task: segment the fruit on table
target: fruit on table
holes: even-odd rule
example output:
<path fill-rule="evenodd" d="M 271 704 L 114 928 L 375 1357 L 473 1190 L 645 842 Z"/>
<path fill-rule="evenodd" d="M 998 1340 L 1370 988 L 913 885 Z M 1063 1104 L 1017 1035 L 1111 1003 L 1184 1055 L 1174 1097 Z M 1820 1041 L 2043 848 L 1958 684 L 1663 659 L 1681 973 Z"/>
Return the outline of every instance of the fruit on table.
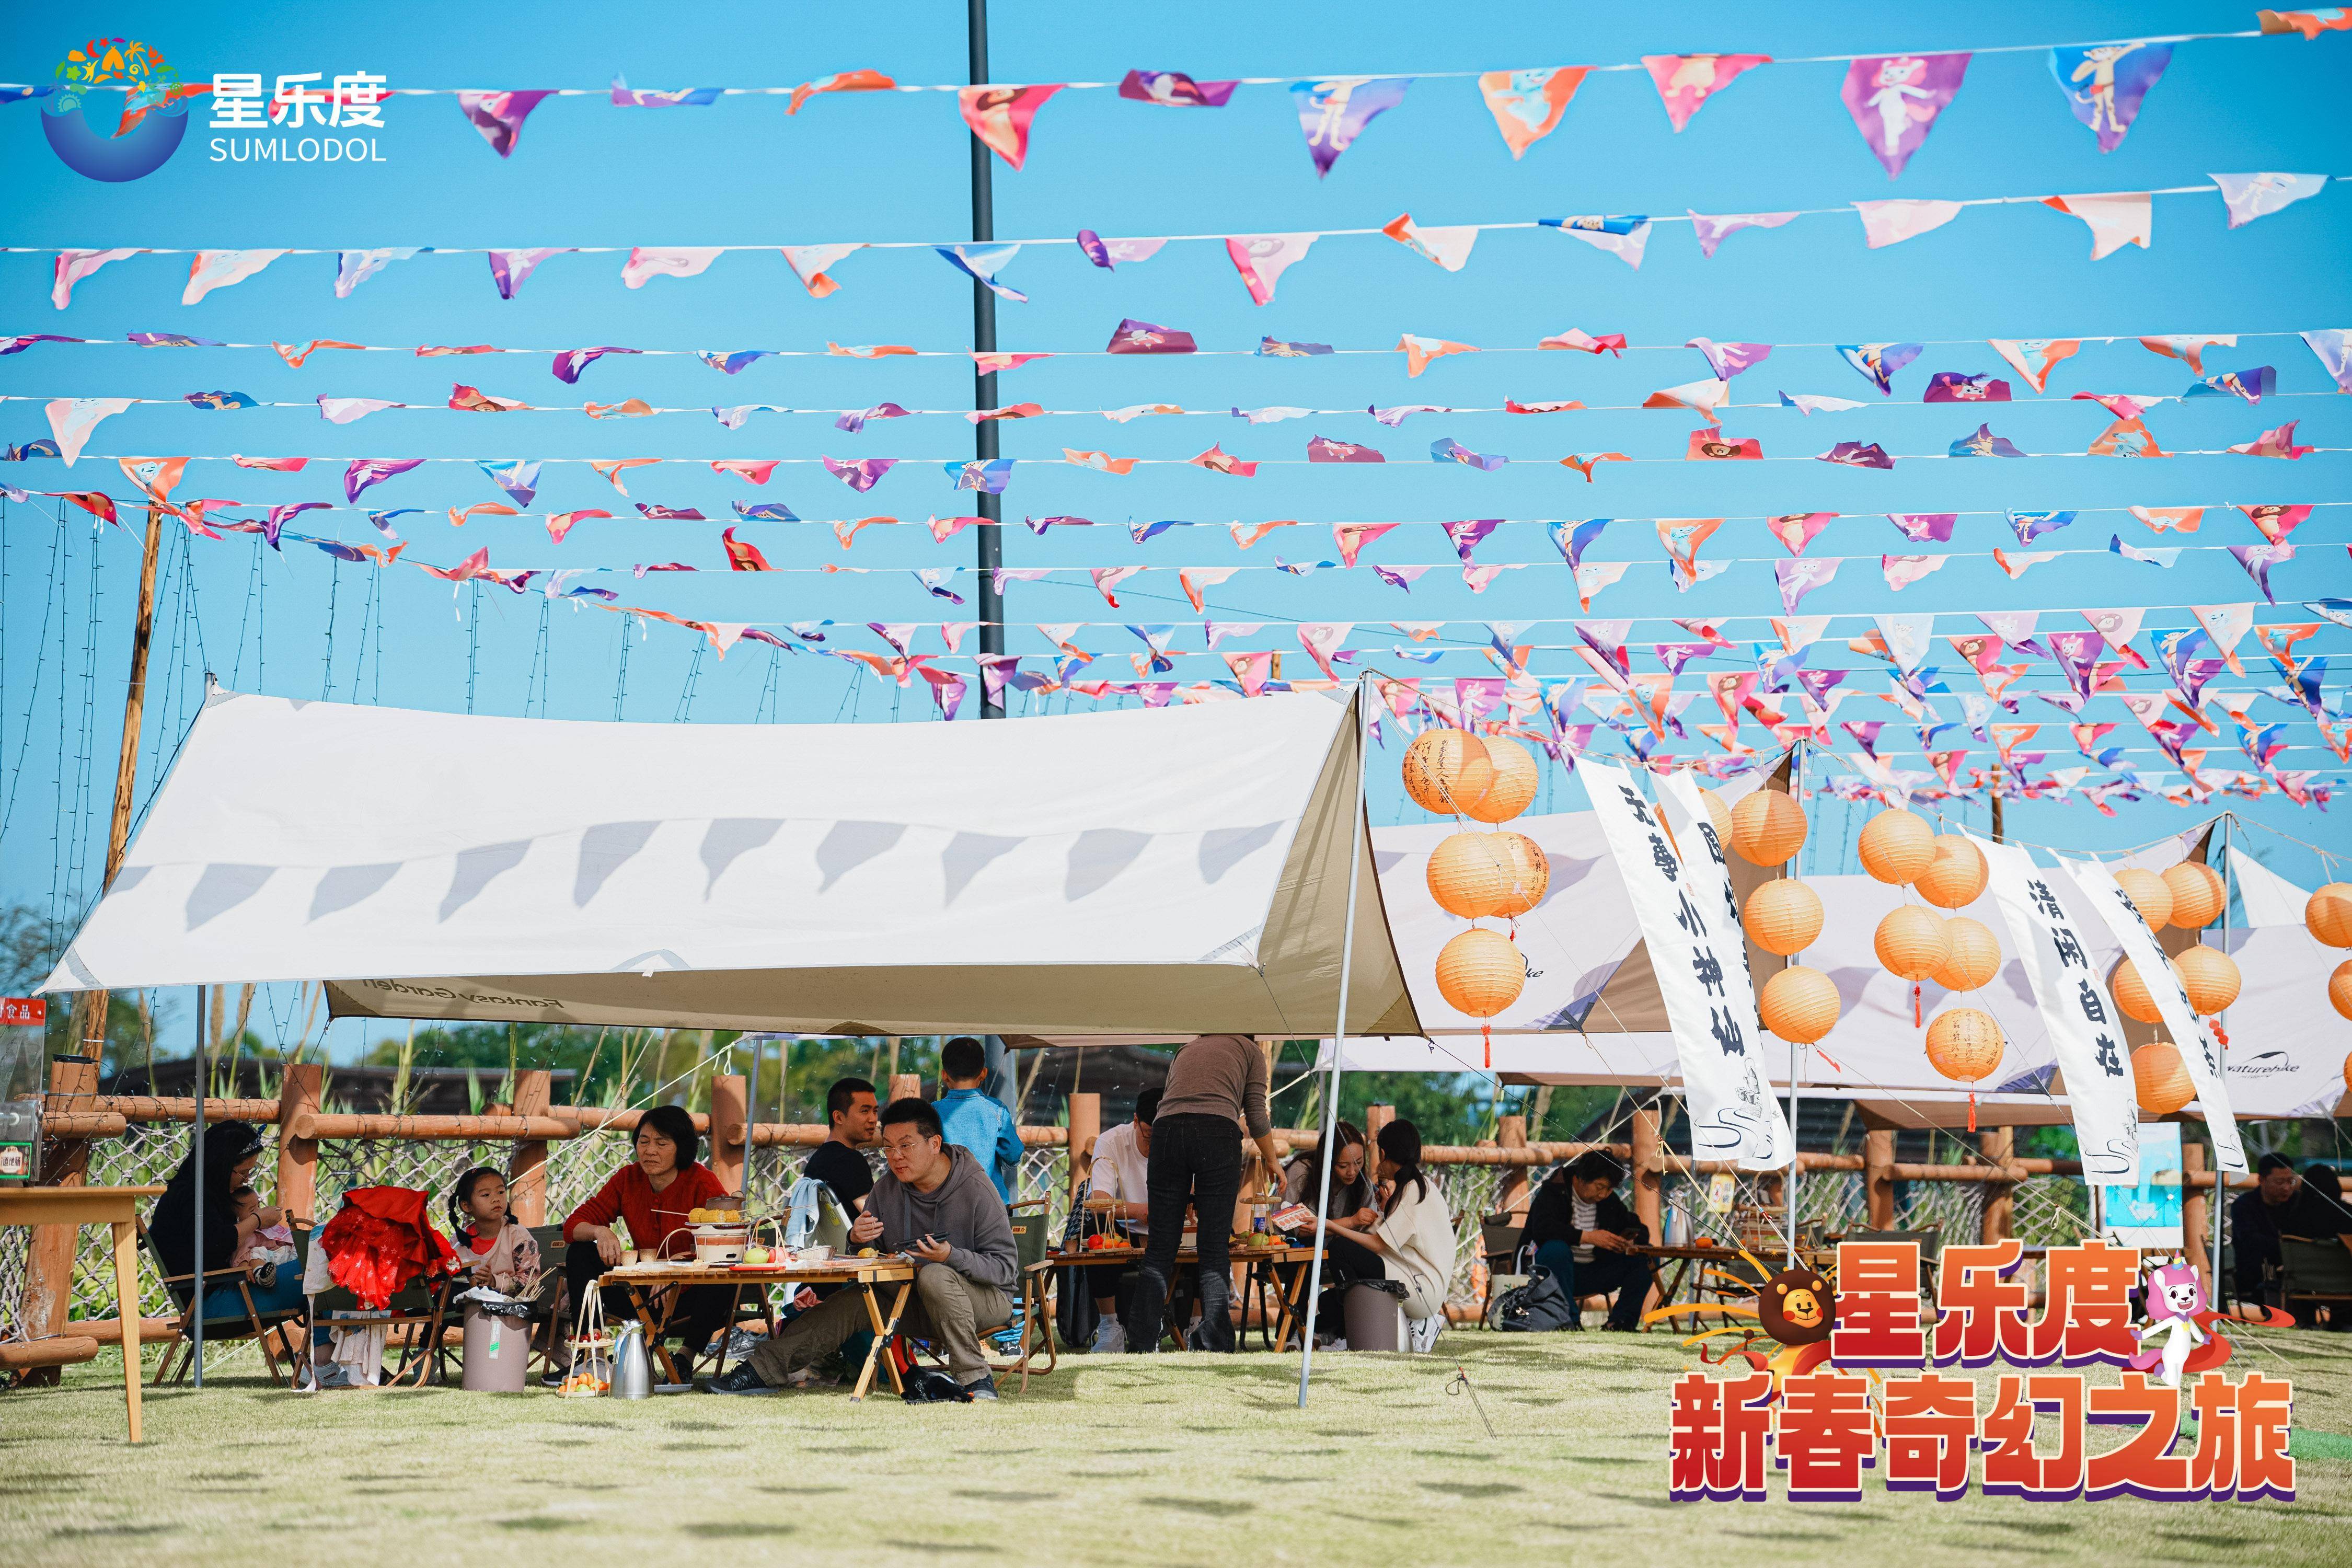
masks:
<path fill-rule="evenodd" d="M 745 1249 L 741 1260 L 750 1264 L 765 1264 L 771 1262 L 771 1254 L 768 1248 L 761 1247 L 750 1247 Z"/>
<path fill-rule="evenodd" d="M 861 1258 L 873 1258 L 878 1257 L 877 1249 L 870 1246 L 859 1247 L 856 1256 Z"/>

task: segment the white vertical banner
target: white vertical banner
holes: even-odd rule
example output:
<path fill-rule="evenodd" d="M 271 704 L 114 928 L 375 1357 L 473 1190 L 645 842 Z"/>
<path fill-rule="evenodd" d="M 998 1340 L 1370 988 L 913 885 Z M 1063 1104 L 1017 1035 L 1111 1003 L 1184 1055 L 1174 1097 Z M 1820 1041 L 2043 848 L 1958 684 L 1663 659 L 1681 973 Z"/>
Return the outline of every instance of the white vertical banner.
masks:
<path fill-rule="evenodd" d="M 2135 1184 L 2139 1179 L 2137 1104 L 2118 1016 L 2091 963 L 2082 935 L 2026 849 L 1992 843 L 1969 835 L 1989 864 L 1990 883 L 2031 986 L 2066 1089 L 2086 1180 Z"/>
<path fill-rule="evenodd" d="M 2229 1098 L 2221 1051 L 2209 1028 L 2197 1017 L 2177 975 L 2139 911 L 2107 868 L 2095 861 L 2072 861 L 2059 856 L 2059 863 L 2089 898 L 2141 978 L 2179 1051 L 2204 1110 L 2221 1171 L 2242 1173 L 2249 1170 Z"/>
<path fill-rule="evenodd" d="M 1609 848 L 1628 892 L 1670 1023 L 1685 1084 L 1695 1159 L 1736 1159 L 1747 1169 L 1779 1169 L 1790 1163 L 1794 1144 L 1780 1105 L 1769 1091 L 1761 1057 L 1762 1037 L 1738 926 L 1718 912 L 1729 896 L 1709 889 L 1695 891 L 1693 874 L 1668 842 L 1651 805 L 1623 769 L 1587 757 L 1578 764 Z M 1697 843 L 1712 841 L 1711 824 Z M 1718 864 L 1712 871 L 1728 882 Z"/>

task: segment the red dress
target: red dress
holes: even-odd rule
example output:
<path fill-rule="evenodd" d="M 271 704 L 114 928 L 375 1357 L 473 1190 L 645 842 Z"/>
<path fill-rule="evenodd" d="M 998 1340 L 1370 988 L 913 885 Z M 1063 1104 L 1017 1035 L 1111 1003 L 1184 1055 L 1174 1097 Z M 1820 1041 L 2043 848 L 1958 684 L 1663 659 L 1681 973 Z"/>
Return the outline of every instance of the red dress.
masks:
<path fill-rule="evenodd" d="M 563 1239 L 572 1241 L 576 1226 L 584 1224 L 611 1226 L 616 1217 L 625 1223 L 632 1245 L 637 1248 L 660 1247 L 665 1257 L 691 1256 L 692 1237 L 681 1231 L 690 1209 L 712 1206 L 711 1200 L 730 1195 L 727 1189 L 709 1168 L 698 1162 L 678 1173 L 667 1188 L 656 1194 L 640 1166 L 633 1162 L 615 1172 L 599 1190 L 571 1213 L 563 1222 Z"/>
<path fill-rule="evenodd" d="M 414 1279 L 452 1273 L 457 1258 L 450 1245 L 434 1229 L 426 1212 L 425 1193 L 387 1185 L 350 1189 L 344 1195 L 344 1205 L 320 1235 L 316 1243 L 327 1255 L 333 1281 L 352 1290 L 364 1307 L 380 1310 Z"/>

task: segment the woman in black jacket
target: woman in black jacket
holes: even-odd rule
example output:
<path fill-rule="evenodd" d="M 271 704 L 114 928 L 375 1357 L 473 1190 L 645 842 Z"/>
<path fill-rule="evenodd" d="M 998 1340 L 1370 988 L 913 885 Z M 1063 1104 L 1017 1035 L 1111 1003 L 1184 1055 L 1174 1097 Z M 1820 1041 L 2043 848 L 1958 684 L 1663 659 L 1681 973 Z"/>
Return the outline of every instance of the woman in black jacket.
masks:
<path fill-rule="evenodd" d="M 1535 1267 L 1549 1270 L 1572 1302 L 1585 1296 L 1618 1293 L 1605 1326 L 1612 1331 L 1630 1331 L 1636 1329 L 1654 1270 L 1652 1260 L 1634 1249 L 1652 1241 L 1648 1230 L 1614 1193 L 1623 1179 L 1623 1166 L 1609 1153 L 1591 1149 L 1555 1173 L 1538 1188 L 1530 1204 L 1522 1244 L 1533 1248 Z"/>
<path fill-rule="evenodd" d="M 196 1157 L 194 1148 L 173 1174 L 149 1217 L 149 1233 L 167 1274 L 183 1277 L 197 1272 L 198 1236 L 202 1237 L 202 1268 L 207 1272 L 227 1269 L 252 1233 L 281 1223 L 281 1210 L 267 1206 L 240 1221 L 234 1192 L 248 1184 L 265 1146 L 261 1134 L 247 1122 L 227 1122 L 206 1127 L 204 1143 L 204 1207 L 200 1217 L 195 1207 Z M 256 1310 L 265 1314 L 298 1309 L 302 1300 L 300 1271 L 289 1266 L 278 1268 L 269 1287 L 247 1284 Z M 206 1294 L 205 1321 L 245 1318 L 245 1300 L 232 1281 L 215 1280 Z"/>

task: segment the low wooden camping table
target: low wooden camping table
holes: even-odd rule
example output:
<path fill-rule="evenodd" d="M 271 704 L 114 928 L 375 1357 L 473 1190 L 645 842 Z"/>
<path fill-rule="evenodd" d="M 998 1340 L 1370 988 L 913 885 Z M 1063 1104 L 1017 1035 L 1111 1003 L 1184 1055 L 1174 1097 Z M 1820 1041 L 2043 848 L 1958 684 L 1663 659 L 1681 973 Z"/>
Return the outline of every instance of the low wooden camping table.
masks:
<path fill-rule="evenodd" d="M 1733 1247 L 1662 1246 L 1641 1245 L 1633 1252 L 1661 1263 L 1675 1263 L 1671 1278 L 1661 1284 L 1661 1306 L 1676 1303 L 1696 1265 L 1710 1263 L 1729 1266 L 1745 1263 L 1741 1250 Z M 1776 1272 L 1788 1267 L 1786 1251 L 1760 1251 L 1752 1247 L 1748 1250 L 1757 1262 Z M 1702 1299 L 1698 1292 L 1707 1289 L 1703 1283 L 1694 1287 L 1693 1300 Z M 1801 1260 L 1811 1261 L 1801 1251 Z"/>
<path fill-rule="evenodd" d="M 1309 1265 L 1317 1254 L 1311 1243 L 1232 1247 L 1232 1261 L 1245 1268 L 1243 1299 L 1246 1301 L 1252 1280 L 1259 1266 L 1265 1266 L 1278 1283 L 1280 1265 Z M 1083 1268 L 1139 1263 L 1148 1248 L 1140 1246 L 1116 1249 L 1060 1249 L 1048 1254 L 1047 1260 L 1055 1266 Z M 1308 1276 L 1307 1268 L 1297 1267 L 1286 1287 L 1281 1288 L 1281 1308 L 1271 1347 L 1278 1352 L 1285 1346 L 1297 1321 L 1297 1304 Z M 1186 1246 L 1177 1253 L 1179 1276 L 1188 1268 L 1198 1269 L 1198 1249 Z M 1236 1348 L 1244 1335 L 1236 1324 Z"/>
<path fill-rule="evenodd" d="M 651 1346 L 673 1384 L 687 1382 L 661 1338 L 682 1295 L 672 1289 L 656 1313 L 650 1295 L 665 1288 L 707 1285 L 762 1287 L 782 1282 L 795 1285 L 856 1285 L 862 1290 L 875 1338 L 855 1385 L 852 1399 L 862 1401 L 872 1384 L 877 1358 L 887 1368 L 894 1386 L 903 1392 L 903 1379 L 884 1349 L 901 1316 L 916 1276 L 915 1265 L 895 1256 L 871 1258 L 836 1258 L 823 1264 L 798 1266 L 759 1265 L 755 1266 L 706 1265 L 682 1261 L 625 1266 L 608 1271 L 599 1282 L 625 1285 Z M 898 1287 L 887 1315 L 880 1309 L 875 1287 L 892 1283 Z"/>
<path fill-rule="evenodd" d="M 107 1224 L 112 1226 L 115 1285 L 122 1339 L 129 1439 L 134 1445 L 142 1441 L 139 1279 L 136 1206 L 138 1199 L 157 1197 L 166 1190 L 161 1186 L 130 1187 L 0 1187 L 0 1226 L 71 1225 Z"/>

